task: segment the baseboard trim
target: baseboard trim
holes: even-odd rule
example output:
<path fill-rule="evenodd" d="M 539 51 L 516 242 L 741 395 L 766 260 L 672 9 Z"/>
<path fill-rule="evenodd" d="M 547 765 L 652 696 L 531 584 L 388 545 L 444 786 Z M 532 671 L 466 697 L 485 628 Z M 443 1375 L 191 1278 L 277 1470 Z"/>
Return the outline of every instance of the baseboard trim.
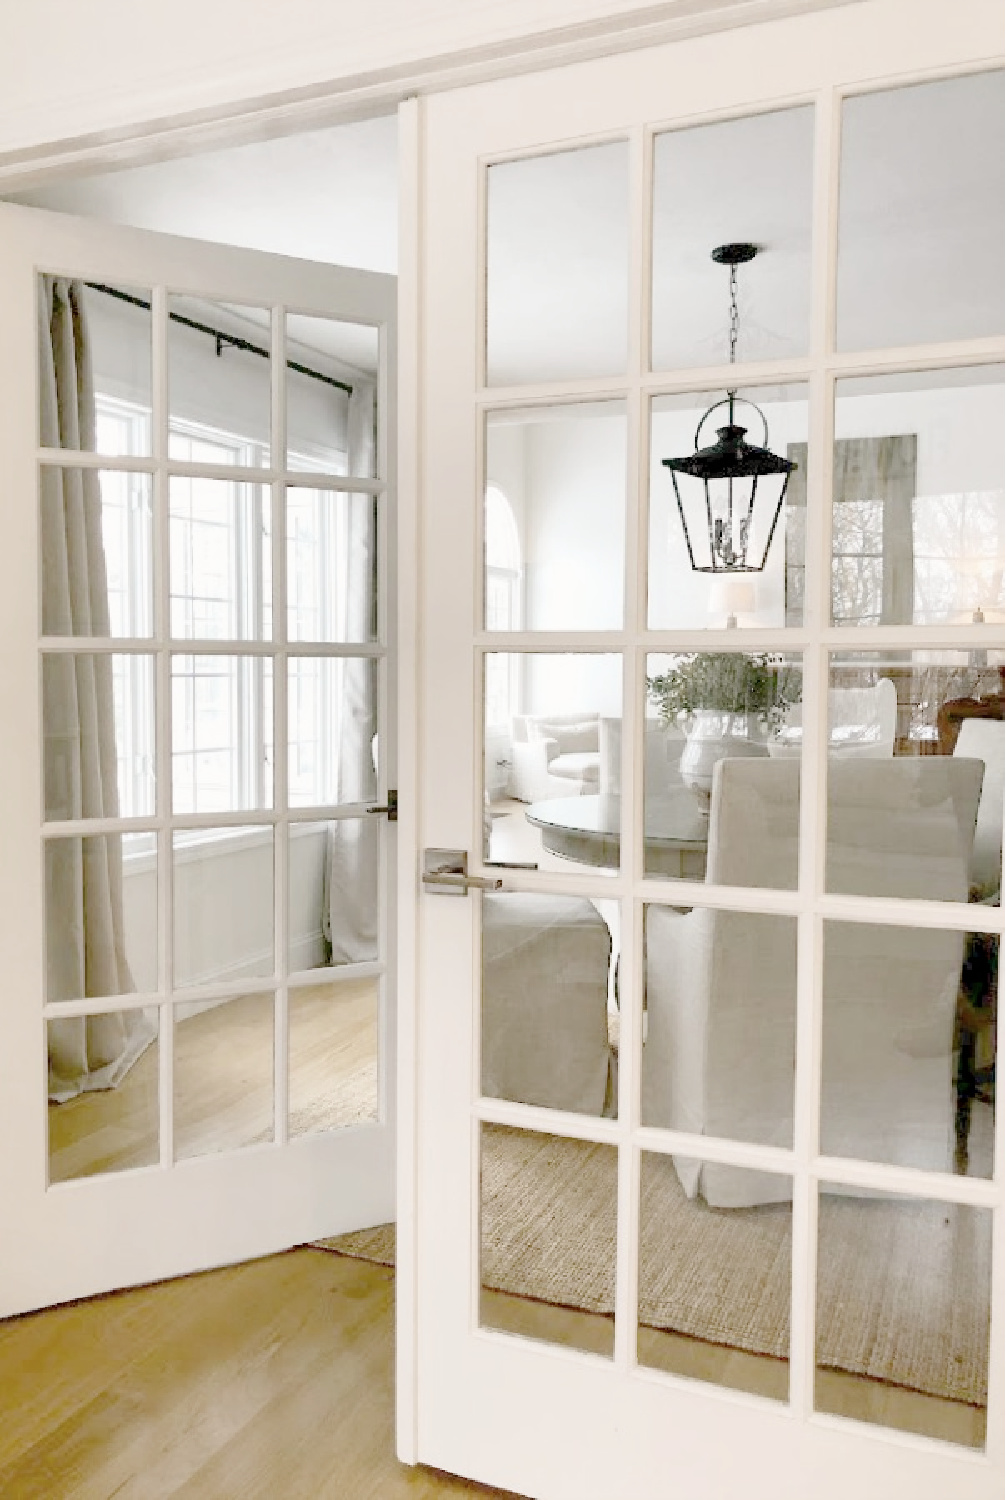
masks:
<path fill-rule="evenodd" d="M 214 967 L 186 981 L 193 986 L 232 984 L 238 987 L 244 979 L 262 980 L 264 968 L 269 968 L 272 962 L 272 949 L 263 949 L 234 963 Z M 321 967 L 327 962 L 328 948 L 320 928 L 294 941 L 291 946 L 291 971 L 306 971 Z M 228 996 L 191 1001 L 179 1001 L 175 1007 L 176 1019 L 183 1020 L 227 1002 Z"/>

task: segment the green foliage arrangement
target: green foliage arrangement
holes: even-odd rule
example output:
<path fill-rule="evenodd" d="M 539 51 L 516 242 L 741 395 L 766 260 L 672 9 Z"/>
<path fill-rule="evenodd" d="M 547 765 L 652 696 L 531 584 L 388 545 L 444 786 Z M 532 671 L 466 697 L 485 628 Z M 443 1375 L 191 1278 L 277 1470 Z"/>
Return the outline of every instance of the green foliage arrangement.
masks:
<path fill-rule="evenodd" d="M 667 672 L 647 678 L 648 694 L 666 725 L 700 710 L 713 710 L 736 714 L 753 714 L 768 729 L 776 728 L 789 706 L 800 699 L 802 688 L 801 674 L 778 657 L 763 653 L 723 653 L 701 652 L 680 656 Z"/>

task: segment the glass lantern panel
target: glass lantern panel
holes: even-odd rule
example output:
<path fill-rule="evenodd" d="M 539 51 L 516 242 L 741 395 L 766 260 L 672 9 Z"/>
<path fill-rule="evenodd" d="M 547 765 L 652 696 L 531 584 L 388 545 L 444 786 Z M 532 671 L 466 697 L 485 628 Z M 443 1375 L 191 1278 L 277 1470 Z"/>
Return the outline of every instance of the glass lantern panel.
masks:
<path fill-rule="evenodd" d="M 728 410 L 721 393 L 698 392 L 655 398 L 651 408 L 648 597 L 648 626 L 653 629 L 801 626 L 803 622 L 807 473 L 808 404 L 805 384 L 750 388 L 738 393 L 735 405 L 736 426 L 746 427 L 745 440 L 794 465 L 779 506 L 782 479 L 759 478 L 751 511 L 735 480 L 732 496 L 720 485 L 707 510 L 705 487 L 699 478 L 667 470 L 667 460 L 691 460 L 697 447 L 706 449 L 717 441 L 716 428 L 727 424 Z M 722 550 L 741 551 L 741 528 L 746 519 L 747 572 L 724 568 Z M 701 570 L 712 567 L 716 520 L 723 522 L 717 572 Z"/>

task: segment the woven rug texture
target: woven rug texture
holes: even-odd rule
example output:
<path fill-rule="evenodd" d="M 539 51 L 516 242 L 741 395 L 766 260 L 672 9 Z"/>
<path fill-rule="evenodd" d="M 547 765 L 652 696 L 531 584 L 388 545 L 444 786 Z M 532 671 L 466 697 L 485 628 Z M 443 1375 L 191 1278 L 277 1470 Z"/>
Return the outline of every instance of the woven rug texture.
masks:
<path fill-rule="evenodd" d="M 824 1195 L 820 1206 L 817 1317 L 817 1363 L 968 1404 L 985 1405 L 990 1310 L 991 1214 L 967 1206 L 899 1199 Z M 647 1153 L 642 1161 L 639 1320 L 644 1324 L 763 1355 L 787 1357 L 789 1341 L 791 1216 L 789 1204 L 720 1211 L 685 1197 L 671 1159 Z M 605 1315 L 614 1312 L 616 1155 L 614 1147 L 486 1125 L 482 1166 L 483 1285 L 489 1289 Z M 393 1224 L 316 1242 L 322 1248 L 392 1266 L 396 1255 Z"/>

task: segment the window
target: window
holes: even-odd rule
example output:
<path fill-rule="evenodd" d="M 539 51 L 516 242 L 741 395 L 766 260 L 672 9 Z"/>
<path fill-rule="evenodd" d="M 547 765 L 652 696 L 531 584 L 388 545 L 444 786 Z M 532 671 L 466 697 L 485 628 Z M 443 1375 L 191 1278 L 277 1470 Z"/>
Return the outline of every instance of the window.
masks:
<path fill-rule="evenodd" d="M 271 491 L 269 487 L 225 478 L 174 474 L 169 489 L 169 629 L 172 640 L 267 641 L 273 634 Z M 208 813 L 268 806 L 272 798 L 273 732 L 272 661 L 264 656 L 192 652 L 172 654 L 172 803 L 175 814 Z M 288 639 L 312 641 L 340 640 L 338 612 L 346 603 L 332 576 L 333 559 L 346 555 L 348 508 L 330 491 L 298 486 L 286 493 Z M 152 635 L 152 508 L 149 476 L 106 470 L 101 473 L 102 525 L 113 636 L 139 639 Z M 342 661 L 309 657 L 292 663 L 288 713 L 292 803 L 320 806 L 335 799 Z M 146 658 L 118 652 L 113 659 L 121 814 L 137 817 L 153 763 L 153 683 Z M 262 467 L 269 459 L 264 448 L 237 435 L 174 419 L 169 436 L 169 456 L 177 462 L 241 468 Z M 146 451 L 147 413 L 100 393 L 96 399 L 101 451 L 119 456 Z M 330 472 L 346 472 L 346 455 L 330 452 L 323 466 Z M 291 470 L 318 468 L 317 460 L 290 455 Z M 147 847 L 149 836 L 140 836 L 130 847 Z"/>
<path fill-rule="evenodd" d="M 832 616 L 835 624 L 878 624 L 882 621 L 884 594 L 884 508 L 882 500 L 849 500 L 835 507 L 833 529 L 833 577 Z"/>
<path fill-rule="evenodd" d="M 914 564 L 913 603 L 910 619 L 916 624 L 969 623 L 978 609 L 1002 609 L 1003 512 L 1001 491 L 916 496 L 911 499 L 910 555 Z M 833 617 L 836 623 L 878 624 L 884 621 L 885 575 L 890 573 L 891 542 L 885 543 L 885 509 L 883 500 L 852 500 L 836 506 L 834 524 Z"/>
<path fill-rule="evenodd" d="M 346 641 L 348 637 L 348 592 L 332 574 L 333 560 L 347 557 L 350 544 L 350 507 L 363 502 L 363 497 L 297 486 L 286 491 L 287 629 L 289 641 Z M 290 802 L 292 806 L 322 805 L 337 800 L 341 719 L 346 661 L 340 658 L 293 656 L 289 660 L 287 712 Z M 294 471 L 322 468 L 338 474 L 348 472 L 345 454 L 324 456 L 291 455 L 288 461 Z"/>
<path fill-rule="evenodd" d="M 970 622 L 976 611 L 1003 610 L 1003 580 L 1004 520 L 1002 491 L 992 491 L 920 496 L 914 500 L 913 511 L 915 578 L 915 623 Z"/>

